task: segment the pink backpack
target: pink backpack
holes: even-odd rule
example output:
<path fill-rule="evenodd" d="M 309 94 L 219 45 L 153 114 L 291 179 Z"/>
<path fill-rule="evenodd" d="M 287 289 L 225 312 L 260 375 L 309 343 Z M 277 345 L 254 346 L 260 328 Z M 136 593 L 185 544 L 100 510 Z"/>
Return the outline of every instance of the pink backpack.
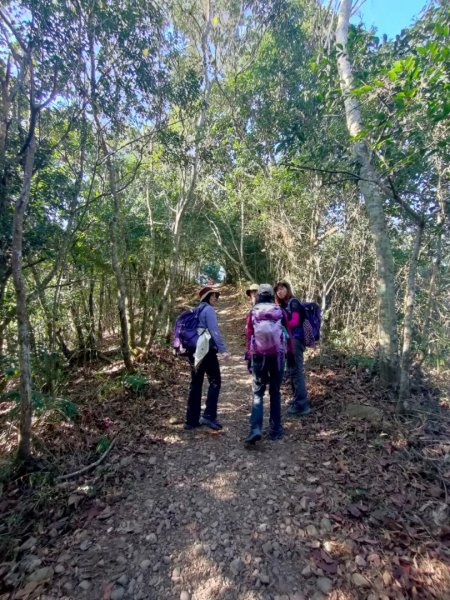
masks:
<path fill-rule="evenodd" d="M 270 303 L 259 303 L 254 306 L 251 312 L 252 323 L 254 331 L 251 343 L 251 352 L 255 354 L 266 356 L 267 355 L 276 355 L 285 352 L 286 348 L 286 343 L 285 336 L 282 325 L 283 311 L 278 305 Z"/>

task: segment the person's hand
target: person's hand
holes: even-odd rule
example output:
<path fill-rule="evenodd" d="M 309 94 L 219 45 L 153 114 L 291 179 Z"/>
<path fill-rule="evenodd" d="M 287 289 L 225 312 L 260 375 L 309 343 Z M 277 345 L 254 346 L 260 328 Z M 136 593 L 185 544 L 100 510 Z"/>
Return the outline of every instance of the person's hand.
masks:
<path fill-rule="evenodd" d="M 221 352 L 221 357 L 222 357 L 224 361 L 226 361 L 230 358 L 230 354 L 227 352 L 223 352 L 222 354 Z"/>

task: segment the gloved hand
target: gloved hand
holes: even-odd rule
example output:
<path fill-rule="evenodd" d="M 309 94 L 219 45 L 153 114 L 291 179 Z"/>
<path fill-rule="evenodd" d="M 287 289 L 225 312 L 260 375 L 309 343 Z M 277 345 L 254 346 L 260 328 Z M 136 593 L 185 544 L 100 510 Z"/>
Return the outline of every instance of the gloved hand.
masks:
<path fill-rule="evenodd" d="M 289 352 L 287 354 L 287 365 L 290 369 L 295 367 L 295 358 L 293 353 Z"/>

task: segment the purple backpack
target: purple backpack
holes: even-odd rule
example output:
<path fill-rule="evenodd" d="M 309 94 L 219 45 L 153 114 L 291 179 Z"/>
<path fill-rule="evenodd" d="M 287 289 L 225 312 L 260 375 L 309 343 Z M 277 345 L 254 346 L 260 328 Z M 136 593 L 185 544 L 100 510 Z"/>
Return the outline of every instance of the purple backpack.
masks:
<path fill-rule="evenodd" d="M 306 347 L 314 347 L 316 343 L 320 340 L 321 314 L 321 309 L 316 303 L 310 302 L 305 303 L 300 303 L 304 309 L 306 318 L 303 324 L 303 342 Z M 288 309 L 291 310 L 291 304 L 292 300 L 298 300 L 292 297 L 288 304 Z"/>
<path fill-rule="evenodd" d="M 306 320 L 304 324 L 304 331 L 305 345 L 314 347 L 316 342 L 320 341 L 321 314 L 321 310 L 319 306 L 315 303 L 303 303 L 302 306 L 304 307 L 306 315 Z"/>
<path fill-rule="evenodd" d="M 251 352 L 255 354 L 266 356 L 267 355 L 275 355 L 285 352 L 285 337 L 282 325 L 282 319 L 284 314 L 281 308 L 275 304 L 269 303 L 260 303 L 255 305 L 251 311 L 252 322 L 254 331 L 251 342 Z"/>
<path fill-rule="evenodd" d="M 199 316 L 206 304 L 200 305 L 191 310 L 183 312 L 176 320 L 175 323 L 173 335 L 173 344 L 174 352 L 179 355 L 182 356 L 195 353 L 197 343 L 199 336 L 198 330 L 199 326 Z"/>

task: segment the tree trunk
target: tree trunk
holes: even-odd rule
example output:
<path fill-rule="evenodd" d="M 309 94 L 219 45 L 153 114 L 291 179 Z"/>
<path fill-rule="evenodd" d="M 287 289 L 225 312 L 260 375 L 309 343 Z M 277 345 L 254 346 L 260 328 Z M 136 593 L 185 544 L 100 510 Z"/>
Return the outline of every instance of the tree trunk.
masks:
<path fill-rule="evenodd" d="M 423 231 L 423 222 L 417 228 L 410 261 L 405 298 L 405 311 L 403 333 L 403 345 L 401 358 L 400 371 L 399 406 L 400 411 L 406 411 L 408 407 L 408 400 L 410 392 L 410 381 L 411 347 L 413 324 L 413 319 L 416 279 L 417 265 L 420 249 Z"/>
<path fill-rule="evenodd" d="M 105 303 L 105 276 L 103 273 L 101 280 L 99 298 L 98 322 L 97 329 L 97 339 L 100 344 L 103 338 L 104 325 L 103 323 Z"/>
<path fill-rule="evenodd" d="M 135 288 L 135 284 L 133 281 L 133 274 L 131 270 L 131 264 L 129 267 L 129 277 L 128 300 L 128 308 L 129 330 L 129 338 L 132 349 L 136 347 L 136 338 L 135 317 L 134 294 Z"/>
<path fill-rule="evenodd" d="M 151 274 L 146 278 L 143 273 L 138 273 L 138 283 L 140 295 L 140 304 L 142 308 L 142 317 L 140 327 L 140 345 L 144 347 L 147 331 L 148 326 L 149 306 L 149 298 L 150 280 Z"/>
<path fill-rule="evenodd" d="M 22 270 L 23 226 L 29 199 L 32 175 L 36 148 L 36 142 L 33 130 L 26 152 L 23 184 L 21 192 L 16 202 L 13 223 L 12 250 L 12 272 L 17 304 L 17 319 L 19 350 L 21 411 L 17 458 L 21 461 L 27 461 L 31 456 L 32 393 L 30 354 L 30 337 L 26 287 Z"/>
<path fill-rule="evenodd" d="M 88 327 L 88 346 L 90 350 L 94 351 L 96 348 L 95 323 L 95 308 L 94 303 L 95 281 L 93 273 L 89 283 L 88 311 L 89 318 Z"/>
<path fill-rule="evenodd" d="M 353 151 L 359 166 L 359 187 L 364 199 L 368 214 L 370 227 L 374 240 L 377 263 L 378 294 L 379 314 L 378 321 L 380 356 L 380 374 L 383 381 L 388 384 L 396 385 L 398 378 L 398 346 L 397 323 L 395 305 L 395 285 L 393 261 L 391 247 L 383 207 L 383 198 L 380 186 L 381 182 L 380 177 L 372 162 L 368 146 L 363 140 L 353 142 Z M 352 93 L 354 87 L 352 69 L 347 50 L 349 20 L 351 11 L 351 0 L 342 0 L 336 30 L 336 39 L 338 56 L 337 61 L 342 93 L 344 99 L 347 127 L 350 134 L 355 139 L 363 133 L 361 113 L 359 103 Z"/>
<path fill-rule="evenodd" d="M 70 305 L 70 310 L 78 341 L 78 350 L 85 350 L 86 344 L 84 338 L 83 329 L 81 325 L 80 318 L 79 309 L 73 300 Z"/>
<path fill-rule="evenodd" d="M 125 366 L 128 372 L 133 372 L 134 368 L 132 363 L 129 342 L 129 335 L 127 313 L 127 300 L 125 279 L 119 258 L 119 231 L 118 222 L 120 211 L 120 206 L 115 183 L 115 173 L 109 157 L 107 161 L 109 175 L 110 187 L 113 203 L 113 214 L 110 228 L 111 236 L 111 247 L 112 265 L 116 278 L 118 290 L 118 306 L 121 334 L 121 351 Z"/>

